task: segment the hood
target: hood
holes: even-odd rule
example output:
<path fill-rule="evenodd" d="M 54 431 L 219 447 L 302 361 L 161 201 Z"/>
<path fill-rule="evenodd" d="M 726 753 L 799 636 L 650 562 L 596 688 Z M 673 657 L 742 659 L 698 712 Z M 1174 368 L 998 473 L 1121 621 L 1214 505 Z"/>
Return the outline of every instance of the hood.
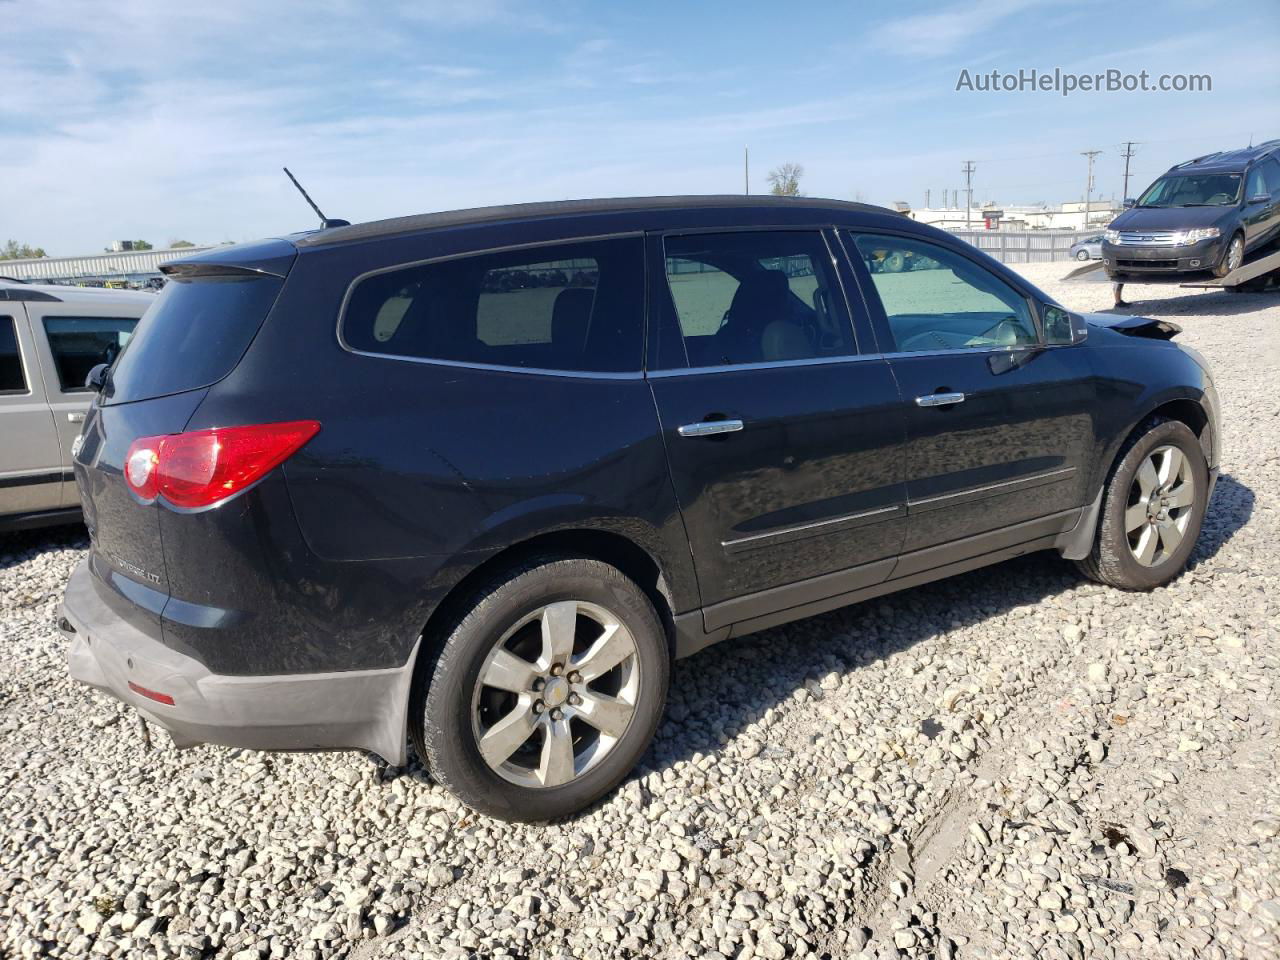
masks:
<path fill-rule="evenodd" d="M 1202 207 L 1133 208 L 1124 212 L 1110 223 L 1110 229 L 1130 231 L 1157 230 L 1179 230 L 1212 226 L 1229 217 L 1237 209 L 1234 205 Z"/>
<path fill-rule="evenodd" d="M 1181 326 L 1168 321 L 1147 317 L 1092 313 L 1080 314 L 1090 326 L 1101 327 L 1129 336 L 1160 340 L 1170 340 L 1182 331 Z"/>

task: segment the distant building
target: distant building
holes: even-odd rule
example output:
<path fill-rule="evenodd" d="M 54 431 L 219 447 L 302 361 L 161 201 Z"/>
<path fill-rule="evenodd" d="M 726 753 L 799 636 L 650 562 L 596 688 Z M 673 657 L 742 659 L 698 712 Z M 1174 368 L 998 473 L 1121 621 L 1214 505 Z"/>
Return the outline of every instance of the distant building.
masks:
<path fill-rule="evenodd" d="M 0 274 L 22 280 L 66 282 L 116 279 L 141 280 L 160 275 L 159 266 L 166 262 L 195 254 L 212 247 L 188 247 L 179 249 L 115 252 L 78 257 L 45 258 L 0 261 Z M 131 241 L 117 241 L 112 244 L 127 244 Z"/>
<path fill-rule="evenodd" d="M 1110 202 L 1100 199 L 1090 203 L 1087 227 L 1085 221 L 1084 201 L 1067 202 L 1055 207 L 1040 205 L 989 205 L 981 208 L 976 206 L 967 210 L 963 207 L 914 209 L 907 213 L 912 219 L 950 231 L 988 228 L 984 211 L 999 210 L 1003 214 L 992 229 L 1009 230 L 1062 230 L 1083 231 L 1087 229 L 1104 229 L 1122 210 L 1112 208 Z"/>

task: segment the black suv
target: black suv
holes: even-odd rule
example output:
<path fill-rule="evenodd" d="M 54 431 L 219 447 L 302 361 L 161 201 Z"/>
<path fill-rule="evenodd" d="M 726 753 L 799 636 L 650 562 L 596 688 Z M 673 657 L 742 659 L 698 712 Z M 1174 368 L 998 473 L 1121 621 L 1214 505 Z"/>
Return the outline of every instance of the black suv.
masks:
<path fill-rule="evenodd" d="M 1182 570 L 1197 538 L 1218 465 L 1217 397 L 1202 359 L 1169 341 L 1177 327 L 1146 319 L 1074 316 L 997 262 L 956 238 L 877 207 L 814 199 L 706 197 L 563 202 L 414 216 L 217 249 L 164 267 L 170 281 L 111 370 L 90 375 L 99 388 L 74 464 L 93 547 L 69 582 L 62 614 L 73 676 L 132 705 L 185 745 L 207 742 L 277 749 L 363 748 L 403 765 L 408 739 L 436 778 L 473 807 L 503 818 L 544 820 L 584 807 L 617 785 L 644 752 L 662 713 L 671 660 L 720 641 L 1026 553 L 1053 548 L 1105 583 L 1139 590 L 1163 584 Z"/>
<path fill-rule="evenodd" d="M 1280 140 L 1273 140 L 1255 147 L 1206 155 L 1171 168 L 1143 193 L 1136 203 L 1114 220 L 1105 233 L 1102 250 L 1105 271 L 1115 281 L 1137 280 L 1154 276 L 1209 272 L 1223 278 L 1243 264 L 1246 254 L 1264 248 L 1280 238 Z"/>

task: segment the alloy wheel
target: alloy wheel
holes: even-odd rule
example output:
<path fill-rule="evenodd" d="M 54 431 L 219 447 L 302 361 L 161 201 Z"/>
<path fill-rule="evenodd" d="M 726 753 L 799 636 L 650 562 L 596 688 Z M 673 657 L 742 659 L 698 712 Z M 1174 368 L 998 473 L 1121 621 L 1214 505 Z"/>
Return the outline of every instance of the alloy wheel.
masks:
<path fill-rule="evenodd" d="M 1157 448 L 1147 455 L 1137 471 L 1132 484 L 1124 517 L 1126 534 L 1131 553 L 1141 565 L 1151 567 L 1164 562 L 1177 550 L 1183 540 L 1192 517 L 1196 493 L 1195 482 L 1190 461 L 1178 446 L 1166 445 Z"/>
<path fill-rule="evenodd" d="M 526 615 L 496 643 L 481 666 L 472 699 L 472 728 L 481 757 L 502 778 L 520 786 L 542 788 L 564 786 L 596 766 L 622 738 L 635 711 L 640 689 L 640 663 L 635 639 L 619 619 L 601 606 L 569 599 L 546 604 Z"/>
<path fill-rule="evenodd" d="M 1241 237 L 1237 236 L 1231 242 L 1228 249 L 1227 260 L 1228 272 L 1233 271 L 1239 268 L 1242 264 L 1244 243 Z"/>

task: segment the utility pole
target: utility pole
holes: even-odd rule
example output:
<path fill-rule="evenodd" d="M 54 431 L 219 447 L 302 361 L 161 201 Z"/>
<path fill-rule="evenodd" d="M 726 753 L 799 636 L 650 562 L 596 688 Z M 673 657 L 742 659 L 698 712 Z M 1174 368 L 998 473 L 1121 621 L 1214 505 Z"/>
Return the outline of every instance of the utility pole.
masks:
<path fill-rule="evenodd" d="M 1103 151 L 1098 150 L 1084 151 L 1080 154 L 1086 156 L 1088 161 L 1088 172 L 1086 190 L 1084 213 L 1084 229 L 1088 231 L 1089 227 L 1090 205 L 1091 195 L 1094 184 L 1094 176 L 1093 172 L 1094 158 Z"/>
<path fill-rule="evenodd" d="M 926 189 L 925 194 L 925 208 L 928 209 L 930 208 L 930 203 L 931 191 L 928 189 Z"/>
<path fill-rule="evenodd" d="M 962 170 L 966 178 L 966 229 L 970 228 L 972 200 L 972 176 L 976 169 L 973 161 L 969 160 L 965 164 Z"/>
<path fill-rule="evenodd" d="M 1134 142 L 1126 142 L 1126 150 L 1122 155 L 1125 161 L 1125 165 L 1123 179 L 1122 203 L 1129 198 L 1128 184 L 1130 179 L 1130 160 L 1134 155 Z"/>
<path fill-rule="evenodd" d="M 744 146 L 744 195 L 749 195 L 749 147 Z"/>

